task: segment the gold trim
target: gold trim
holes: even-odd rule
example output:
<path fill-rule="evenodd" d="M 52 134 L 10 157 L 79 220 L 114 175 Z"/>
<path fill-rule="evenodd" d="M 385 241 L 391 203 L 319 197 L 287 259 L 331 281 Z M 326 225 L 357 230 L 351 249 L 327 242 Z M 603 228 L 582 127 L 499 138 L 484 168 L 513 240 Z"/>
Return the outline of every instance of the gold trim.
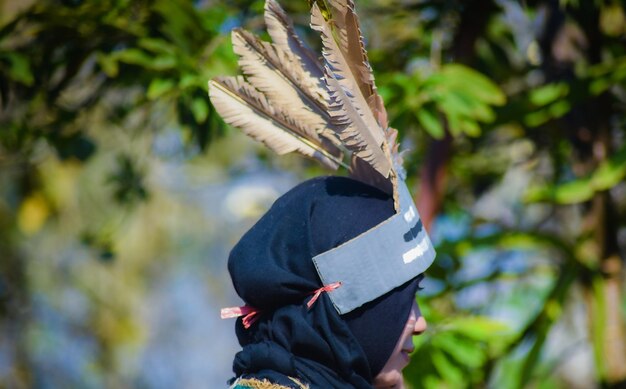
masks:
<path fill-rule="evenodd" d="M 253 378 L 238 378 L 230 388 L 234 388 L 240 385 L 246 387 L 253 389 L 290 389 L 284 386 L 272 383 L 266 379 L 261 380 Z M 292 377 L 287 377 L 302 389 L 309 389 L 309 386 L 304 384 L 298 380 Z"/>

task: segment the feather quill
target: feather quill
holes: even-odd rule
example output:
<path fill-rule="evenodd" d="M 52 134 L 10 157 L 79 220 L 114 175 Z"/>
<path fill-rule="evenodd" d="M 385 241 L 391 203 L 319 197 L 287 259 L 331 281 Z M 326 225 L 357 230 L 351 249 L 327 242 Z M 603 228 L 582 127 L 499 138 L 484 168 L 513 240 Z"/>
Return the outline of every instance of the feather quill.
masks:
<path fill-rule="evenodd" d="M 331 169 L 336 169 L 340 165 L 345 166 L 340 159 L 328 152 L 318 139 L 310 139 L 311 129 L 304 124 L 295 121 L 279 109 L 271 105 L 267 98 L 240 77 L 219 77 L 209 81 L 209 94 L 211 101 L 218 112 L 226 122 L 241 129 L 248 135 L 261 142 L 280 155 L 295 151 L 317 160 Z"/>

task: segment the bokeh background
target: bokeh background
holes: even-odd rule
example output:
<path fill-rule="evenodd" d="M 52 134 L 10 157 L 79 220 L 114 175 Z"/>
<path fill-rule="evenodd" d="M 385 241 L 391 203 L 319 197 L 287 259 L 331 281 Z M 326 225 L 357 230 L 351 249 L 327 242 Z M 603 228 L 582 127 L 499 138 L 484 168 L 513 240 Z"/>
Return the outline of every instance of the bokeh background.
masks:
<path fill-rule="evenodd" d="M 210 105 L 205 85 L 215 75 L 236 74 L 236 58 L 230 47 L 229 30 L 240 25 L 264 36 L 263 1 L 107 0 L 0 0 L 0 388 L 225 388 L 236 347 L 232 321 L 219 320 L 219 308 L 239 304 L 225 269 L 229 249 L 278 196 L 305 178 L 326 173 L 300 157 L 276 157 L 222 122 Z M 406 376 L 412 388 L 617 388 L 626 386 L 626 296 L 624 261 L 626 254 L 626 20 L 624 3 L 616 0 L 365 0 L 356 2 L 377 82 L 406 153 L 409 182 L 438 251 L 437 262 L 429 271 L 418 298 L 430 325 L 428 333 L 416 340 L 418 347 Z M 319 49 L 319 40 L 308 28 L 308 1 L 282 1 L 310 46 Z"/>

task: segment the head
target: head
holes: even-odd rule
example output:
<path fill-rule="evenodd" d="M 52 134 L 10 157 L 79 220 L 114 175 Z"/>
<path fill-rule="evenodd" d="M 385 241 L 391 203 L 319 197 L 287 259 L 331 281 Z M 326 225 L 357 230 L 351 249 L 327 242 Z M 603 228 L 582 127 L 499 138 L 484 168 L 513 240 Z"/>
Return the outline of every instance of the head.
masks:
<path fill-rule="evenodd" d="M 244 349 L 235 359 L 235 371 L 237 375 L 258 371 L 278 371 L 284 375 L 301 374 L 304 369 L 311 373 L 310 381 L 321 387 L 345 387 L 340 384 L 322 380 L 331 379 L 322 373 L 323 369 L 311 369 L 311 363 L 324 364 L 326 369 L 330 368 L 345 382 L 354 387 L 367 387 L 376 379 L 389 383 L 394 372 L 400 372 L 405 365 L 400 358 L 405 356 L 415 330 L 407 331 L 407 322 L 416 323 L 418 314 L 414 305 L 419 279 L 415 278 L 343 316 L 339 314 L 325 292 L 309 310 L 306 303 L 311 293 L 323 285 L 311 258 L 334 248 L 379 224 L 395 214 L 393 199 L 377 189 L 350 179 L 337 177 L 327 177 L 308 181 L 295 188 L 276 201 L 272 208 L 241 240 L 231 252 L 229 268 L 235 288 L 246 303 L 264 312 L 258 322 L 247 331 L 238 323 L 238 337 Z"/>

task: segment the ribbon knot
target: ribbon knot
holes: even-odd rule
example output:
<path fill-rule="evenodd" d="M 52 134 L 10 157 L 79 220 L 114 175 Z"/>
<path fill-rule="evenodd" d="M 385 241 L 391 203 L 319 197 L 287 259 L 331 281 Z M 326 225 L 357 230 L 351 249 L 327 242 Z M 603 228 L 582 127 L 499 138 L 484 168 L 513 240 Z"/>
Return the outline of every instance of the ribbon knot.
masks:
<path fill-rule="evenodd" d="M 243 316 L 242 323 L 245 329 L 247 329 L 259 319 L 258 314 L 262 311 L 248 305 L 245 305 L 240 307 L 230 307 L 221 309 L 221 318 L 223 319 L 234 318 L 238 317 Z"/>
<path fill-rule="evenodd" d="M 240 307 L 230 307 L 221 309 L 221 318 L 224 319 L 235 318 L 243 316 L 242 323 L 245 329 L 249 329 L 251 325 L 258 321 L 259 315 L 262 311 L 249 305 L 245 305 Z M 340 287 L 343 284 L 340 282 L 335 282 L 324 286 L 310 293 L 314 296 L 307 302 L 307 307 L 310 309 L 323 292 L 330 292 Z"/>
<path fill-rule="evenodd" d="M 312 306 L 317 300 L 323 292 L 330 292 L 340 287 L 342 283 L 340 282 L 335 282 L 330 284 L 329 284 L 322 287 L 312 292 L 313 296 L 307 303 L 307 307 L 310 309 Z"/>

